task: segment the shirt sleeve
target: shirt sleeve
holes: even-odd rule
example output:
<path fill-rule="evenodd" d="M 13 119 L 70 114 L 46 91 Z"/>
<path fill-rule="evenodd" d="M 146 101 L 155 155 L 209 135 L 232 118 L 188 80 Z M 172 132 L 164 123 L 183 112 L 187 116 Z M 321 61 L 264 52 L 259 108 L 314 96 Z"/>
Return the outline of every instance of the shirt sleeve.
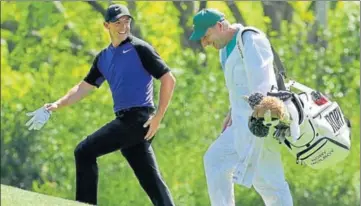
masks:
<path fill-rule="evenodd" d="M 84 81 L 90 84 L 99 88 L 104 81 L 105 79 L 103 75 L 101 73 L 99 69 L 98 64 L 100 53 L 95 57 L 95 58 L 91 67 L 90 70 L 87 75 L 84 79 Z"/>
<path fill-rule="evenodd" d="M 143 66 L 154 78 L 158 79 L 162 77 L 165 74 L 171 70 L 169 68 L 164 61 L 160 56 L 155 50 L 153 47 L 148 44 L 141 44 L 136 46 L 137 51 L 140 58 Z"/>
<path fill-rule="evenodd" d="M 274 70 L 273 65 L 273 54 L 270 43 L 266 36 L 263 34 L 252 31 L 247 31 L 243 34 L 244 50 L 244 60 L 249 87 L 251 93 L 259 92 L 265 95 L 271 90 L 272 84 L 276 83 Z"/>

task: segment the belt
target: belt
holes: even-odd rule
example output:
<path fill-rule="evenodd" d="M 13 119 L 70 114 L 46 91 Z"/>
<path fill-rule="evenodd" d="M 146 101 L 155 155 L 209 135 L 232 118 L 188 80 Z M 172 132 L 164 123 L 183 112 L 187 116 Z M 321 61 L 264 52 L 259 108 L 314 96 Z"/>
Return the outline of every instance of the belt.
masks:
<path fill-rule="evenodd" d="M 124 114 L 132 112 L 143 111 L 154 112 L 155 109 L 152 107 L 132 107 L 130 108 L 122 109 L 116 112 L 115 113 L 116 116 L 119 117 L 123 116 Z"/>

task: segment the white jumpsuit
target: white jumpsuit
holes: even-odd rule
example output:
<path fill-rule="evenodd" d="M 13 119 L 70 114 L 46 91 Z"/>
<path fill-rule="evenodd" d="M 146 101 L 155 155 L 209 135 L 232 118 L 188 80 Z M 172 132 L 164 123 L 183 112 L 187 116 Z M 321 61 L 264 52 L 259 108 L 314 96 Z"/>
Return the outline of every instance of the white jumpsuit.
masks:
<path fill-rule="evenodd" d="M 248 118 L 252 112 L 251 109 L 243 98 L 243 95 L 249 95 L 255 92 L 260 92 L 264 94 L 271 90 L 271 85 L 277 85 L 273 67 L 273 56 L 269 41 L 263 33 L 258 33 L 251 31 L 246 31 L 243 35 L 244 62 L 242 60 L 238 43 L 241 32 L 237 32 L 227 46 L 220 50 L 220 59 L 225 76 L 226 85 L 229 91 L 229 98 L 232 110 L 231 111 L 232 125 L 225 130 L 213 143 L 208 149 L 204 156 L 204 163 L 209 195 L 212 206 L 231 206 L 235 205 L 234 191 L 234 182 L 249 188 L 253 185 L 256 190 L 262 197 L 266 206 L 292 206 L 293 202 L 289 187 L 285 179 L 280 153 L 280 144 L 272 138 L 259 138 L 252 135 L 248 128 Z M 243 29 L 242 25 L 237 24 L 238 29 Z"/>

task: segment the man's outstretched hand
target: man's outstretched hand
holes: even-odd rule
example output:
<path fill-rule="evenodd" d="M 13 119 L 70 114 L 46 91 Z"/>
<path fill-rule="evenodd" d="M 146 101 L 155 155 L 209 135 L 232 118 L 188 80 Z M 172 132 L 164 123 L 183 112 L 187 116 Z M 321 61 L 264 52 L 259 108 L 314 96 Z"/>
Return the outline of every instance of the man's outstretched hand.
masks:
<path fill-rule="evenodd" d="M 51 115 L 51 110 L 49 110 L 44 106 L 32 112 L 26 113 L 27 117 L 28 116 L 32 118 L 24 125 L 27 126 L 29 130 L 40 130 L 45 124 L 49 119 Z"/>

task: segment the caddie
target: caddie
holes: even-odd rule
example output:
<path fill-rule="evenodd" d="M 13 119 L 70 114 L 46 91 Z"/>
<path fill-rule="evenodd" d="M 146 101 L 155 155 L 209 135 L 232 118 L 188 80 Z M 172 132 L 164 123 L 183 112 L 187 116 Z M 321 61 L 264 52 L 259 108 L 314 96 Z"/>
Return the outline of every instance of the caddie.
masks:
<path fill-rule="evenodd" d="M 204 156 L 204 164 L 211 206 L 235 206 L 234 189 L 234 182 L 251 189 L 252 185 L 261 196 L 267 206 L 292 206 L 293 202 L 290 190 L 284 174 L 280 152 L 280 147 L 277 141 L 267 138 L 258 138 L 253 135 L 248 128 L 248 118 L 251 114 L 252 110 L 242 96 L 258 92 L 265 95 L 277 84 L 273 64 L 273 56 L 271 46 L 269 41 L 264 33 L 255 29 L 243 32 L 244 26 L 240 24 L 230 24 L 223 13 L 215 9 L 202 9 L 193 18 L 194 30 L 189 40 L 201 41 L 203 47 L 212 46 L 219 51 L 220 63 L 223 70 L 226 84 L 229 94 L 230 110 L 224 122 L 224 131 L 211 145 Z"/>

